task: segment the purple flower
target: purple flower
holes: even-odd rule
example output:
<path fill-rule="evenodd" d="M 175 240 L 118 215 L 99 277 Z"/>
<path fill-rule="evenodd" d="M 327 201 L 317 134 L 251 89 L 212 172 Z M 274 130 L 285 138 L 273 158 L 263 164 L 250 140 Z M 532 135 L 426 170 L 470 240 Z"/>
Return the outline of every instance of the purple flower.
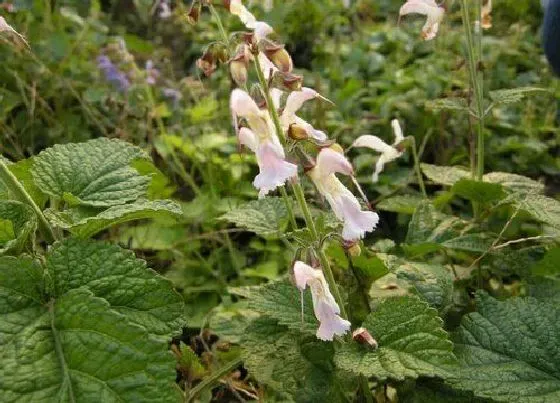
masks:
<path fill-rule="evenodd" d="M 164 88 L 163 87 L 162 92 L 164 96 L 172 101 L 174 108 L 178 107 L 179 103 L 182 99 L 182 95 L 181 92 L 175 89 L 171 88 Z"/>
<path fill-rule="evenodd" d="M 106 55 L 101 55 L 97 58 L 98 68 L 101 70 L 105 77 L 105 79 L 115 86 L 118 90 L 122 92 L 126 92 L 130 87 L 130 83 L 125 73 L 121 72 L 111 61 Z"/>

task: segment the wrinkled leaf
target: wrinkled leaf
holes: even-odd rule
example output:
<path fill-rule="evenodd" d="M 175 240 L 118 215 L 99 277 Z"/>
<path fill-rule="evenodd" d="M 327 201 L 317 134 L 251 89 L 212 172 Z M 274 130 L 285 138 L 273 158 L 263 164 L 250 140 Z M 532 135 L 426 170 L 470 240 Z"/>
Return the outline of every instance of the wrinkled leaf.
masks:
<path fill-rule="evenodd" d="M 254 232 L 259 235 L 269 237 L 278 236 L 286 224 L 288 215 L 286 207 L 282 199 L 273 197 L 268 197 L 263 199 L 251 201 L 244 205 L 233 209 L 222 216 L 221 219 L 234 223 L 237 226 L 245 228 L 249 231 Z"/>

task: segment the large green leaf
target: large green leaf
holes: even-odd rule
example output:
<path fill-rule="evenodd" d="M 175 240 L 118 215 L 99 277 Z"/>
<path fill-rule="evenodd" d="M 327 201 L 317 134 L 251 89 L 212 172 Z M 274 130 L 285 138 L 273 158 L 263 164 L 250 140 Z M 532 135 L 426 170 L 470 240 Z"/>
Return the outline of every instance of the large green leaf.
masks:
<path fill-rule="evenodd" d="M 492 183 L 477 181 L 469 179 L 461 179 L 452 186 L 451 191 L 455 194 L 471 201 L 482 203 L 488 203 L 500 200 L 506 196 L 501 185 L 497 183 Z"/>
<path fill-rule="evenodd" d="M 15 201 L 0 201 L 0 220 L 4 220 L 5 225 L 10 226 L 7 222 L 11 223 L 11 229 L 14 236 L 10 239 L 5 239 L 5 241 L 0 243 L 0 255 L 7 253 L 17 253 L 21 251 L 27 241 L 33 236 L 37 226 L 37 221 L 36 216 L 32 208 L 25 204 Z M 9 231 L 9 227 L 4 229 Z"/>
<path fill-rule="evenodd" d="M 121 204 L 134 200 L 146 194 L 150 180 L 149 176 L 142 176 L 130 165 L 135 159 L 147 158 L 146 154 L 139 148 L 123 141 L 101 138 L 82 143 L 57 145 L 42 152 L 36 156 L 32 170 L 33 176 L 39 188 L 45 193 L 58 199 L 62 199 L 73 205 L 79 204 L 93 206 L 109 206 Z"/>
<path fill-rule="evenodd" d="M 281 198 L 271 197 L 252 201 L 240 207 L 233 209 L 222 216 L 222 220 L 226 220 L 255 233 L 264 236 L 278 236 L 286 224 L 288 215 L 284 202 Z"/>
<path fill-rule="evenodd" d="M 543 193 L 545 188 L 544 184 L 541 183 L 524 176 L 510 173 L 498 172 L 491 172 L 483 176 L 483 181 L 486 182 L 500 184 L 507 190 L 518 192 L 539 193 Z"/>
<path fill-rule="evenodd" d="M 111 244 L 77 239 L 70 239 L 54 246 L 47 257 L 47 269 L 54 282 L 56 295 L 61 295 L 70 290 L 80 287 L 84 287 L 91 291 L 95 296 L 103 298 L 111 304 L 112 308 L 126 316 L 129 321 L 142 325 L 150 332 L 157 335 L 169 336 L 182 325 L 183 304 L 182 298 L 172 290 L 171 283 L 147 267 L 145 261 L 136 258 L 133 253 Z"/>
<path fill-rule="evenodd" d="M 169 200 L 157 200 L 153 201 L 139 200 L 132 203 L 114 206 L 93 216 L 90 208 L 78 207 L 60 212 L 47 210 L 45 214 L 51 223 L 56 226 L 67 230 L 79 237 L 85 238 L 90 237 L 103 230 L 112 226 L 135 220 L 146 219 L 164 219 L 168 218 L 173 219 L 182 216 L 182 210 L 178 204 Z"/>
<path fill-rule="evenodd" d="M 417 206 L 424 200 L 422 196 L 416 195 L 398 195 L 393 197 L 383 200 L 376 205 L 376 208 L 383 211 L 387 211 L 408 214 L 413 214 L 415 211 Z"/>
<path fill-rule="evenodd" d="M 442 326 L 443 322 L 435 310 L 416 297 L 405 296 L 403 297 L 389 298 L 381 303 L 373 313 L 364 321 L 363 325 L 378 342 L 379 348 L 373 351 L 369 346 L 359 344 L 355 342 L 343 344 L 335 355 L 335 362 L 338 367 L 344 370 L 378 379 L 382 381 L 387 379 L 402 380 L 407 378 L 428 377 L 444 377 L 449 375 L 448 367 L 456 362 L 452 350 L 452 344 Z"/>
<path fill-rule="evenodd" d="M 507 104 L 519 102 L 527 96 L 533 95 L 539 93 L 547 92 L 547 90 L 543 88 L 533 87 L 518 87 L 520 88 L 505 89 L 490 91 L 489 95 L 493 102 L 497 104 Z"/>
<path fill-rule="evenodd" d="M 153 338 L 144 327 L 129 322 L 126 316 L 113 310 L 107 300 L 94 296 L 87 286 L 67 290 L 50 296 L 46 296 L 41 267 L 29 260 L 4 257 L 0 259 L 0 355 L 2 362 L 0 373 L 0 401 L 6 402 L 126 402 L 177 401 L 178 397 L 173 385 L 174 373 L 174 361 L 164 341 Z M 122 294 L 134 295 L 134 290 L 123 289 Z"/>
<path fill-rule="evenodd" d="M 32 169 L 34 165 L 34 159 L 32 156 L 31 158 L 25 159 L 9 165 L 9 169 L 23 186 L 27 192 L 39 207 L 43 208 L 48 198 L 37 186 L 33 177 L 32 173 Z"/>
<path fill-rule="evenodd" d="M 421 166 L 422 172 L 432 181 L 437 184 L 451 186 L 457 182 L 462 179 L 469 178 L 471 176 L 468 170 L 464 168 L 460 167 L 448 166 L 439 166 L 428 164 L 422 163 Z"/>
<path fill-rule="evenodd" d="M 456 353 L 462 366 L 449 382 L 455 387 L 473 391 L 478 396 L 506 402 L 553 402 L 560 401 L 560 322 L 560 310 L 557 305 L 539 302 L 532 298 L 518 298 L 500 302 L 485 294 L 478 294 L 477 299 L 477 311 L 466 316 L 455 336 Z"/>
<path fill-rule="evenodd" d="M 560 201 L 551 198 L 546 196 L 532 193 L 524 194 L 515 195 L 514 204 L 519 208 L 526 211 L 537 220 L 554 227 L 560 228 Z"/>

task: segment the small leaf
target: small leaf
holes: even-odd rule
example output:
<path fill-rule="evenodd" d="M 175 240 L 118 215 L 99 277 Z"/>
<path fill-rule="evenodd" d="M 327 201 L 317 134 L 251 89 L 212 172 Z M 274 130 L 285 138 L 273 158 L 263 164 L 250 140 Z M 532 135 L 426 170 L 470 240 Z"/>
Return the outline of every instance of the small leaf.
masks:
<path fill-rule="evenodd" d="M 48 209 L 45 214 L 51 223 L 60 228 L 68 230 L 75 235 L 82 238 L 87 238 L 92 236 L 103 230 L 116 225 L 131 221 L 143 219 L 175 219 L 181 216 L 182 212 L 180 206 L 175 202 L 168 200 L 160 200 L 152 201 L 140 200 L 133 203 L 114 206 L 93 216 L 90 208 L 79 207 L 61 212 L 56 212 Z"/>
<path fill-rule="evenodd" d="M 428 239 L 438 222 L 437 213 L 433 205 L 428 200 L 419 204 L 409 224 L 406 240 L 406 244 L 411 244 L 420 243 Z"/>
<path fill-rule="evenodd" d="M 406 214 L 413 214 L 420 203 L 425 199 L 418 195 L 399 195 L 383 200 L 375 206 L 376 208 L 383 211 L 387 211 Z"/>
<path fill-rule="evenodd" d="M 37 221 L 35 213 L 31 207 L 25 204 L 15 201 L 0 201 L 0 219 L 11 223 L 11 232 L 9 227 L 4 227 L 4 231 L 9 231 L 3 234 L 11 239 L 4 239 L 4 242 L 0 243 L 0 255 L 8 253 L 19 253 L 23 248 L 28 240 L 33 237 L 37 226 Z M 9 224 L 4 225 L 9 226 Z"/>
<path fill-rule="evenodd" d="M 38 187 L 45 193 L 58 199 L 62 199 L 72 204 L 78 204 L 90 206 L 112 206 L 135 200 L 145 195 L 150 181 L 149 177 L 140 175 L 131 165 L 132 161 L 141 158 L 147 158 L 146 154 L 139 148 L 123 141 L 100 138 L 83 143 L 57 145 L 42 152 L 35 157 L 32 173 Z"/>
<path fill-rule="evenodd" d="M 456 353 L 462 365 L 448 381 L 454 387 L 471 391 L 477 396 L 505 402 L 551 402 L 560 400 L 560 325 L 558 321 L 560 310 L 557 305 L 539 302 L 532 298 L 516 298 L 501 302 L 485 294 L 477 294 L 477 311 L 464 317 L 461 326 L 455 336 Z"/>
<path fill-rule="evenodd" d="M 506 196 L 500 184 L 483 182 L 466 179 L 461 179 L 454 184 L 451 189 L 453 193 L 462 197 L 468 200 L 484 204 L 486 204 L 500 200 Z"/>
<path fill-rule="evenodd" d="M 469 111 L 467 100 L 463 98 L 453 97 L 448 98 L 444 98 L 438 99 L 431 101 L 426 101 L 425 105 L 427 109 L 432 109 L 436 111 L 441 110 L 450 110 Z"/>
<path fill-rule="evenodd" d="M 483 175 L 483 181 L 485 182 L 501 184 L 506 190 L 517 192 L 530 193 L 544 193 L 545 185 L 527 177 L 511 173 L 497 172 L 494 172 Z"/>
<path fill-rule="evenodd" d="M 266 198 L 252 201 L 240 207 L 233 209 L 222 216 L 221 219 L 226 220 L 257 234 L 262 236 L 269 237 L 279 236 L 286 224 L 288 215 L 286 207 L 282 199 L 273 197 Z"/>
<path fill-rule="evenodd" d="M 490 91 L 489 95 L 492 101 L 497 104 L 507 104 L 514 103 L 518 102 L 522 100 L 527 96 L 533 95 L 538 93 L 547 92 L 549 91 L 543 88 L 529 87 L 520 87 L 522 88 L 506 89 L 498 90 L 494 91 Z"/>
<path fill-rule="evenodd" d="M 469 172 L 466 168 L 450 166 L 439 166 L 428 164 L 422 163 L 421 166 L 422 172 L 432 181 L 437 184 L 451 186 L 457 182 L 462 179 L 469 178 L 471 176 Z"/>
<path fill-rule="evenodd" d="M 404 296 L 386 299 L 377 308 L 362 324 L 378 342 L 379 347 L 376 351 L 355 342 L 343 344 L 335 355 L 335 364 L 341 369 L 369 377 L 374 377 L 381 382 L 388 379 L 403 380 L 407 378 L 430 377 L 444 377 L 448 375 L 448 366 L 454 364 L 455 358 L 452 352 L 452 344 L 442 326 L 443 322 L 435 309 L 431 308 L 424 302 L 415 297 Z"/>

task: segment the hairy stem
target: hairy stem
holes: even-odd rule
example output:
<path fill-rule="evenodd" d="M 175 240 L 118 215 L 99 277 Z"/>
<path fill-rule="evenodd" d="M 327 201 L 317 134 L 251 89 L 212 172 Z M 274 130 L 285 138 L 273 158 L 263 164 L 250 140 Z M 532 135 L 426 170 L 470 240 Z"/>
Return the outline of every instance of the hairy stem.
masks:
<path fill-rule="evenodd" d="M 483 93 L 483 76 L 482 71 L 478 68 L 482 58 L 482 51 L 481 47 L 482 39 L 482 29 L 480 25 L 480 0 L 476 0 L 476 9 L 478 13 L 476 31 L 476 44 L 474 38 L 469 16 L 468 0 L 461 0 L 461 8 L 463 24 L 466 38 L 467 58 L 470 81 L 470 85 L 475 95 L 474 100 L 476 110 L 477 128 L 477 155 L 476 178 L 481 181 L 484 173 L 484 116 Z"/>
<path fill-rule="evenodd" d="M 195 387 L 191 389 L 185 401 L 187 403 L 193 401 L 197 396 L 201 392 L 206 388 L 221 380 L 219 379 L 226 375 L 238 366 L 242 361 L 239 357 L 227 363 L 222 367 L 217 370 L 208 377 L 203 380 Z"/>
<path fill-rule="evenodd" d="M 43 232 L 47 242 L 51 243 L 56 240 L 58 240 L 58 236 L 51 226 L 41 210 L 22 185 L 9 169 L 5 162 L 0 159 L 0 179 L 14 195 L 17 200 L 31 206 L 37 216 L 42 233 Z"/>

